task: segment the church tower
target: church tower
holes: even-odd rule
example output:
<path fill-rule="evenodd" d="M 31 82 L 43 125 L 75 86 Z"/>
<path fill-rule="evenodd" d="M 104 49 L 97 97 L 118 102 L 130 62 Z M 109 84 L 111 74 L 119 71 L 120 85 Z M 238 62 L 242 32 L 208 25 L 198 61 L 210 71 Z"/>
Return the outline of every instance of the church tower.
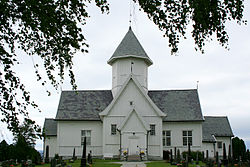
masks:
<path fill-rule="evenodd" d="M 139 82 L 143 89 L 147 92 L 148 90 L 148 67 L 153 64 L 152 60 L 150 59 L 139 42 L 132 30 L 130 26 L 129 29 L 127 33 L 107 63 L 112 66 L 112 91 L 113 97 L 115 97 L 121 87 L 129 76 L 129 75 L 133 74 Z"/>

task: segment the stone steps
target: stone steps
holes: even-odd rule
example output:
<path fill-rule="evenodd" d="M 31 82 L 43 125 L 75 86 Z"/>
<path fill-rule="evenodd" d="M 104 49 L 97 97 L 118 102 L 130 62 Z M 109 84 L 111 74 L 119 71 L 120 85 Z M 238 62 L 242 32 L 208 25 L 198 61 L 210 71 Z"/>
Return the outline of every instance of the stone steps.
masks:
<path fill-rule="evenodd" d="M 129 161 L 133 161 L 133 162 L 137 161 L 141 161 L 141 159 L 139 155 L 129 155 L 127 160 Z"/>

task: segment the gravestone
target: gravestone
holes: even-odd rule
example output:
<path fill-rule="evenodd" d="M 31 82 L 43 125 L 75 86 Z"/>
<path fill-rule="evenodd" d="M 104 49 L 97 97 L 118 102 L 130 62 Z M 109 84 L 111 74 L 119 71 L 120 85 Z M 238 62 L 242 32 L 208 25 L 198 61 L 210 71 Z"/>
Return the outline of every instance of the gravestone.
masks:
<path fill-rule="evenodd" d="M 49 146 L 47 144 L 46 149 L 46 154 L 45 159 L 45 163 L 49 163 Z"/>
<path fill-rule="evenodd" d="M 80 167 L 86 167 L 86 137 L 84 137 L 83 151 L 82 154 L 81 163 Z"/>

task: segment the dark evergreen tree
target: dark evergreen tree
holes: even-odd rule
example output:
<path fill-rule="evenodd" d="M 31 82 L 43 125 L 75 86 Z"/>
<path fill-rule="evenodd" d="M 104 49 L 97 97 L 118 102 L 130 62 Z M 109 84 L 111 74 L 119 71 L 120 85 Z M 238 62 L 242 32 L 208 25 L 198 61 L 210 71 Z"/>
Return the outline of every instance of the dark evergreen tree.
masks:
<path fill-rule="evenodd" d="M 244 158 L 245 152 L 246 152 L 246 148 L 245 144 L 243 140 L 237 137 L 235 137 L 232 139 L 232 143 L 233 155 L 234 160 L 238 161 L 241 159 L 239 158 Z"/>
<path fill-rule="evenodd" d="M 0 147 L 0 162 L 3 161 L 10 159 L 9 155 L 8 151 L 9 152 L 8 148 L 9 150 L 9 146 L 5 140 L 3 140 L 2 142 L 1 140 Z"/>

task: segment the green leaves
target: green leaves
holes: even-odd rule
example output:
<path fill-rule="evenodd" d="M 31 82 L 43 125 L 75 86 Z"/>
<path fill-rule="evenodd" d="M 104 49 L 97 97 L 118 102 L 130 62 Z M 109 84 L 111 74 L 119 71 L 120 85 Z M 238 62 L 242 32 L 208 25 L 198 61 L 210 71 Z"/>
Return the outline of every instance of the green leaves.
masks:
<path fill-rule="evenodd" d="M 1 120 L 7 123 L 9 129 L 14 133 L 21 130 L 18 115 L 22 115 L 25 119 L 29 119 L 28 111 L 27 110 L 29 106 L 39 111 L 38 106 L 31 99 L 29 92 L 26 91 L 25 87 L 20 81 L 14 70 L 14 66 L 18 64 L 17 57 L 19 56 L 16 52 L 16 47 L 22 50 L 29 56 L 37 56 L 42 59 L 44 68 L 48 77 L 42 76 L 38 65 L 32 57 L 35 73 L 39 82 L 45 86 L 49 82 L 56 90 L 64 79 L 66 72 L 69 76 L 72 89 L 77 89 L 74 76 L 72 69 L 73 65 L 72 59 L 74 54 L 78 51 L 82 51 L 83 53 L 87 53 L 88 45 L 82 31 L 82 25 L 86 25 L 86 20 L 89 16 L 86 10 L 87 6 L 91 1 L 89 0 L 28 0 L 5 0 L 0 2 L 0 57 L 0 99 L 0 110 L 4 118 Z M 109 12 L 108 4 L 106 0 L 96 0 L 95 2 L 102 12 Z M 49 89 L 47 91 L 48 95 L 50 95 Z M 29 122 L 34 125 L 35 125 L 35 122 Z"/>
<path fill-rule="evenodd" d="M 236 20 L 237 23 L 246 23 L 246 21 L 242 20 L 244 7 L 243 0 L 180 0 L 133 0 L 139 4 L 142 10 L 147 13 L 148 17 L 157 25 L 158 25 L 159 29 L 165 33 L 164 37 L 168 37 L 169 41 L 169 46 L 171 49 L 172 54 L 176 54 L 178 51 L 178 45 L 180 41 L 180 37 L 185 37 L 186 32 L 186 28 L 188 24 L 193 24 L 192 36 L 194 40 L 196 45 L 195 49 L 200 50 L 203 54 L 204 52 L 205 41 L 212 38 L 212 35 L 215 34 L 220 45 L 221 45 L 227 48 L 229 38 L 227 33 L 225 29 L 225 23 L 229 20 Z"/>

